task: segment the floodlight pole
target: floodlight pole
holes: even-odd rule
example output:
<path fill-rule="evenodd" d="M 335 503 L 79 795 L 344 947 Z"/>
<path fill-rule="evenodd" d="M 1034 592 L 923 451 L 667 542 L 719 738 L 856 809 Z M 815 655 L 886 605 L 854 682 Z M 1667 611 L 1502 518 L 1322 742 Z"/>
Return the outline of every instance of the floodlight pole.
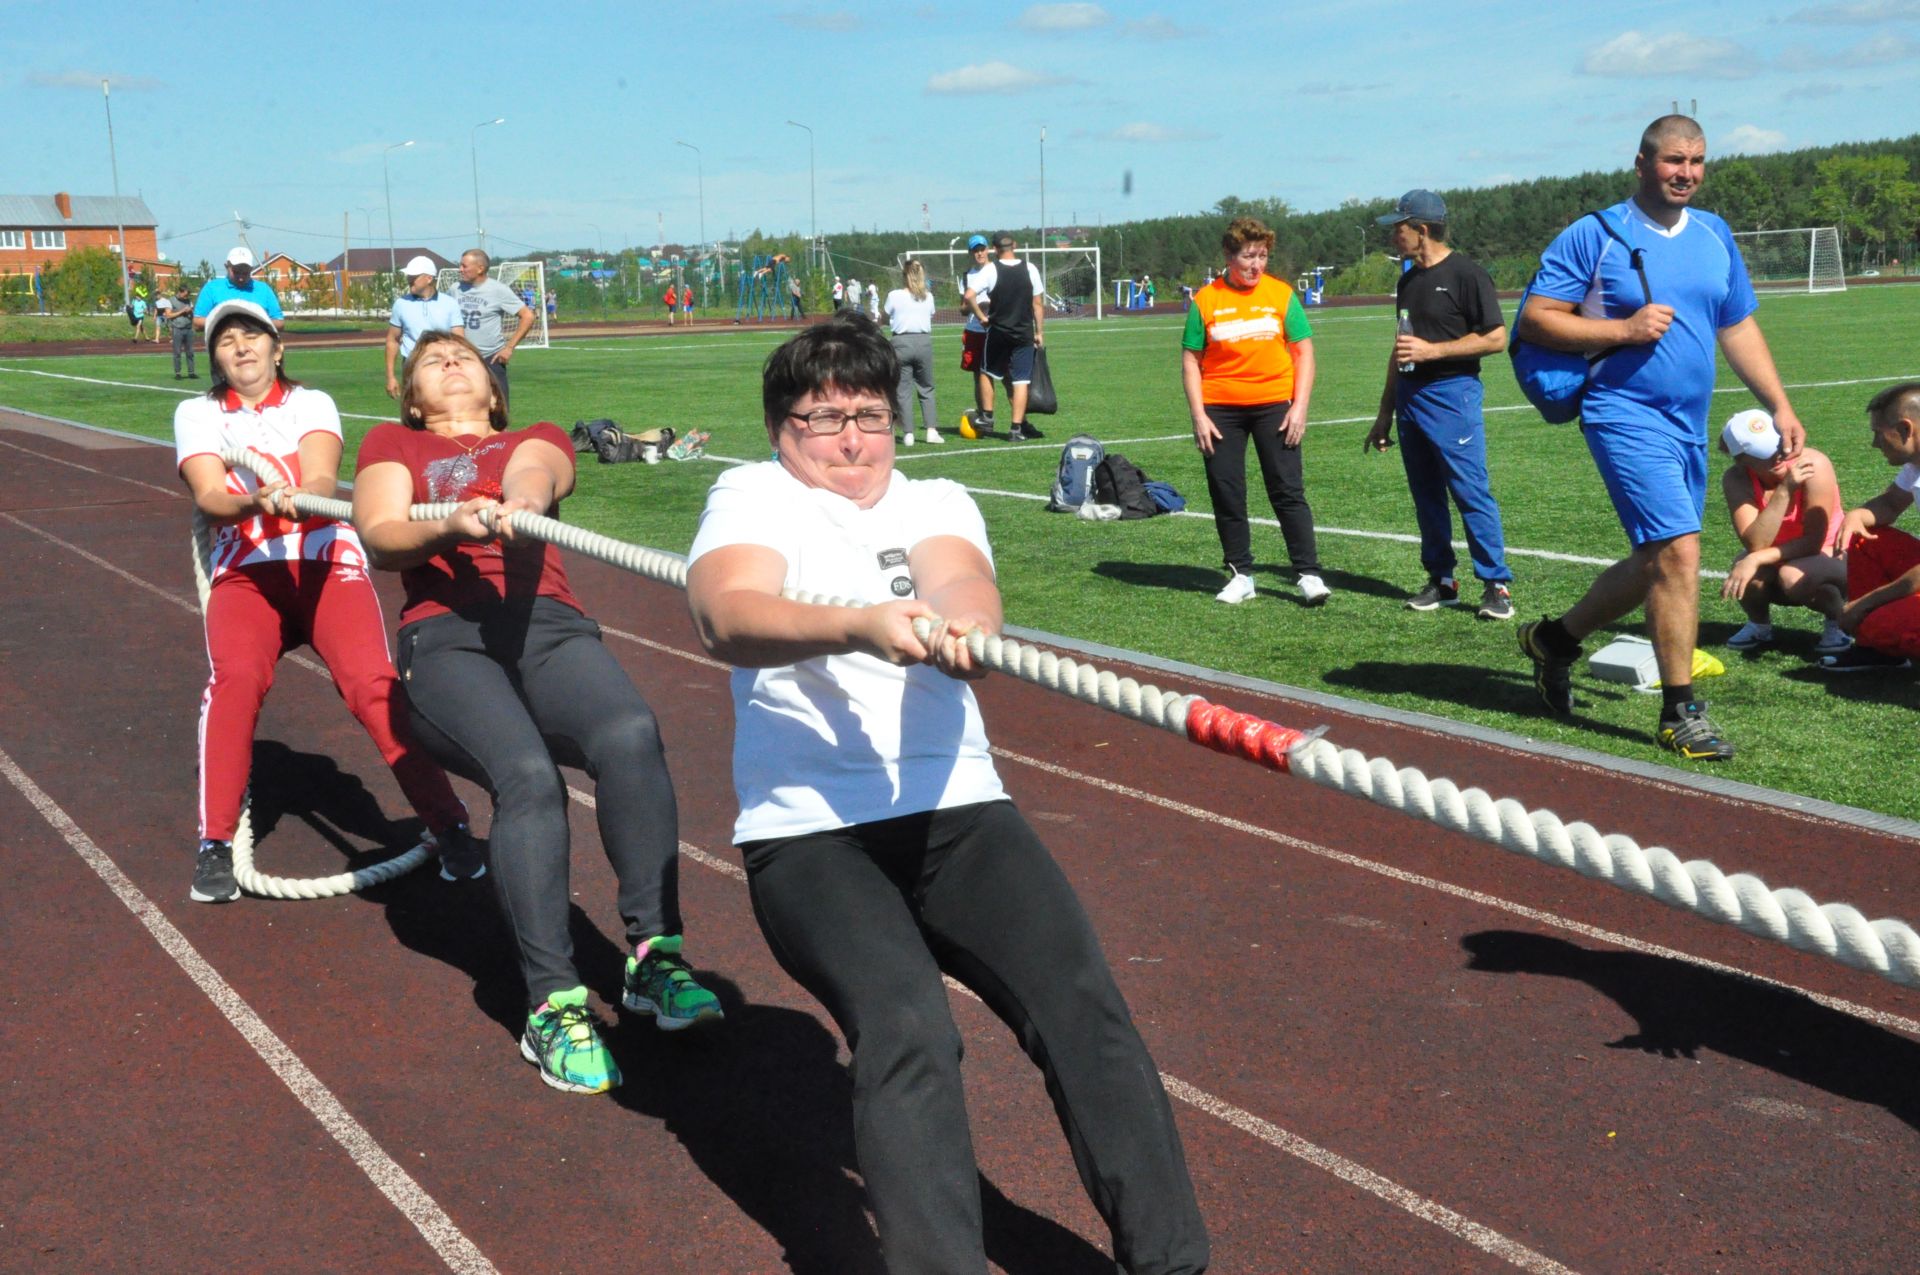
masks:
<path fill-rule="evenodd" d="M 101 82 L 106 113 L 106 119 L 116 212 L 116 221 L 120 252 L 120 270 L 123 292 L 123 309 L 131 306 L 130 285 L 127 268 L 128 257 L 124 225 L 124 215 L 119 202 L 120 194 L 117 175 L 117 154 L 115 146 L 111 116 L 109 81 L 104 77 Z"/>
<path fill-rule="evenodd" d="M 1043 123 L 1039 130 L 1039 177 L 1040 211 L 1039 246 L 1044 249 L 1046 242 L 1045 155 L 1046 127 Z M 1042 291 L 1045 292 L 1046 278 L 1045 253 L 1041 252 Z"/>
<path fill-rule="evenodd" d="M 787 119 L 786 124 L 807 131 L 809 139 L 809 184 L 810 206 L 810 241 L 808 258 L 810 267 L 816 267 L 815 255 L 818 245 L 817 222 L 817 203 L 815 197 L 815 165 L 814 132 L 809 126 Z"/>
<path fill-rule="evenodd" d="M 382 151 L 383 175 L 383 187 L 386 204 L 386 211 L 389 233 L 390 265 L 390 280 L 397 272 L 397 260 L 391 212 L 391 201 L 388 156 L 393 149 L 409 148 L 416 144 L 412 139 L 404 142 L 388 145 Z"/>
<path fill-rule="evenodd" d="M 506 120 L 502 117 L 480 123 L 474 126 L 470 133 L 470 152 L 472 159 L 473 186 L 476 227 L 479 248 L 484 254 L 486 247 L 486 234 L 481 216 L 477 166 L 477 132 L 479 128 L 504 124 Z"/>

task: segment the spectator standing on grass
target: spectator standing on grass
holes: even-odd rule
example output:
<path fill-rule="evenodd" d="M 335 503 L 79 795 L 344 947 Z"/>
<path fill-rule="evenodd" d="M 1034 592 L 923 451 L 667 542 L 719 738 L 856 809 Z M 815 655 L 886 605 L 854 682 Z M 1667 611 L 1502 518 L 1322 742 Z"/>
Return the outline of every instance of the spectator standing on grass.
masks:
<path fill-rule="evenodd" d="M 867 307 L 868 317 L 878 324 L 881 317 L 881 300 L 876 282 L 869 281 L 866 286 Z"/>
<path fill-rule="evenodd" d="M 1066 877 L 1002 788 L 970 682 L 984 675 L 960 639 L 971 631 L 999 632 L 1003 610 L 980 510 L 951 480 L 911 480 L 895 470 L 891 402 L 899 375 L 893 352 L 869 319 L 854 313 L 808 327 L 773 353 L 763 372 L 763 421 L 776 458 L 727 471 L 712 487 L 689 558 L 688 605 L 705 649 L 734 666 L 736 826 L 756 920 L 783 969 L 831 1013 L 852 1051 L 854 1149 L 888 1270 L 898 1275 L 986 1271 L 979 1176 L 968 1124 L 958 1036 L 942 974 L 975 992 L 1040 1068 L 1087 1193 L 1110 1230 L 1115 1265 L 1133 1275 L 1198 1275 L 1209 1263 L 1207 1238 L 1160 1073 L 1131 1019 L 1093 927 Z M 825 607 L 782 598 L 786 586 L 869 604 Z M 912 632 L 914 619 L 938 623 L 925 644 Z"/>
<path fill-rule="evenodd" d="M 509 394 L 508 362 L 537 319 L 535 313 L 513 289 L 489 277 L 491 258 L 479 248 L 464 252 L 459 263 L 460 282 L 453 293 L 462 313 L 464 335 L 477 348 L 505 398 Z M 505 323 L 511 318 L 516 326 L 511 336 L 506 335 Z"/>
<path fill-rule="evenodd" d="M 1391 246 L 1411 265 L 1397 280 L 1397 308 L 1404 321 L 1391 349 L 1377 417 L 1362 446 L 1369 454 L 1390 448 L 1396 417 L 1400 428 L 1400 453 L 1413 501 L 1427 583 L 1405 603 L 1415 611 L 1429 611 L 1458 602 L 1449 497 L 1459 512 L 1475 574 L 1482 586 L 1477 616 L 1486 620 L 1510 620 L 1514 615 L 1499 507 L 1490 489 L 1479 360 L 1506 349 L 1506 327 L 1493 282 L 1484 267 L 1447 244 L 1447 208 L 1432 191 L 1414 190 L 1401 197 L 1395 211 L 1376 220 L 1390 229 Z"/>
<path fill-rule="evenodd" d="M 1260 465 L 1268 499 L 1280 526 L 1304 606 L 1322 606 L 1331 592 L 1321 576 L 1312 511 L 1305 497 L 1301 450 L 1316 371 L 1311 328 L 1293 288 L 1265 272 L 1275 235 L 1262 221 L 1243 217 L 1230 222 L 1221 242 L 1226 261 L 1222 275 L 1197 293 L 1182 337 L 1182 379 L 1197 448 L 1202 455 L 1215 524 L 1229 578 L 1215 599 L 1233 605 L 1255 596 L 1246 488 L 1246 448 L 1251 440 Z"/>
<path fill-rule="evenodd" d="M 488 850 L 497 897 L 516 945 L 529 1009 L 519 1051 L 550 1086 L 568 1092 L 601 1092 L 621 1083 L 620 1070 L 604 1046 L 572 953 L 568 791 L 555 763 L 579 766 L 593 778 L 600 840 L 614 874 L 627 942 L 622 1003 L 670 1031 L 720 1020 L 722 1008 L 682 961 L 677 807 L 656 718 L 572 594 L 558 547 L 517 537 L 511 520 L 520 512 L 557 516 L 576 479 L 570 440 L 549 422 L 511 429 L 503 396 L 462 334 L 437 332 L 424 335 L 403 370 L 402 422 L 381 424 L 368 433 L 357 456 L 353 517 L 376 567 L 400 572 L 407 599 L 398 636 L 409 718 L 422 743 L 458 773 L 486 787 L 495 803 Z M 454 512 L 433 521 L 410 521 L 409 506 L 421 502 L 459 502 Z"/>
<path fill-rule="evenodd" d="M 917 259 L 910 259 L 903 270 L 903 286 L 889 292 L 884 305 L 892 335 L 892 346 L 901 366 L 895 398 L 895 409 L 905 446 L 913 446 L 915 439 L 913 405 L 917 398 L 926 441 L 936 445 L 945 442 L 937 428 L 938 416 L 933 378 L 932 323 L 936 302 L 927 283 L 924 265 Z"/>
<path fill-rule="evenodd" d="M 1026 421 L 1026 411 L 1036 352 L 1044 343 L 1044 310 L 1042 282 L 1037 268 L 1016 256 L 1016 242 L 1010 234 L 1003 232 L 995 238 L 996 260 L 985 267 L 985 287 L 978 293 L 969 287 L 970 307 L 987 328 L 981 367 L 994 382 L 1006 385 L 1010 413 L 1009 442 L 1044 438 L 1043 432 Z M 980 295 L 992 297 L 991 314 L 980 303 Z"/>
<path fill-rule="evenodd" d="M 1146 303 L 1146 307 L 1151 310 L 1155 303 L 1156 289 L 1150 275 L 1146 275 L 1143 280 Z"/>
<path fill-rule="evenodd" d="M 463 316 L 459 304 L 451 297 L 437 290 L 437 269 L 432 260 L 422 255 L 410 259 L 403 269 L 409 287 L 392 305 L 385 345 L 385 388 L 390 398 L 399 399 L 400 387 L 396 372 L 396 358 L 403 364 L 422 335 L 430 331 L 452 331 L 463 327 Z"/>
<path fill-rule="evenodd" d="M 1739 249 L 1721 218 L 1689 207 L 1704 179 L 1706 140 L 1695 120 L 1678 114 L 1659 117 L 1644 130 L 1634 164 L 1638 184 L 1633 196 L 1605 211 L 1633 249 L 1622 248 L 1593 217 L 1582 217 L 1548 245 L 1518 335 L 1548 348 L 1596 356 L 1582 403 L 1582 433 L 1633 549 L 1629 556 L 1604 570 L 1579 602 L 1561 616 L 1521 625 L 1518 642 L 1534 666 L 1536 690 L 1550 712 L 1572 712 L 1571 672 L 1587 636 L 1645 605 L 1661 682 L 1662 706 L 1654 737 L 1660 745 L 1690 760 L 1730 760 L 1735 750 L 1692 692 L 1692 659 L 1698 636 L 1699 548 L 1708 462 L 1707 419 L 1715 376 L 1715 347 L 1774 420 L 1783 461 L 1799 455 L 1806 435 L 1787 398 L 1755 314 L 1758 305 Z M 1643 292 L 1635 264 L 1643 266 L 1652 301 Z"/>
<path fill-rule="evenodd" d="M 168 324 L 170 332 L 174 379 L 198 379 L 195 367 L 193 305 L 187 287 L 183 284 L 178 287 L 169 313 Z M 183 359 L 185 367 L 185 377 L 181 376 Z"/>
<path fill-rule="evenodd" d="M 1828 456 L 1808 446 L 1790 460 L 1780 460 L 1780 437 L 1770 417 L 1759 410 L 1737 412 L 1722 429 L 1719 447 L 1734 459 L 1721 476 L 1722 493 L 1742 548 L 1730 568 L 1721 595 L 1738 602 L 1748 621 L 1726 641 L 1729 648 L 1742 652 L 1759 650 L 1774 643 L 1770 605 L 1804 606 L 1821 613 L 1827 621 L 1814 649 L 1819 656 L 1844 651 L 1853 641 L 1839 623 L 1846 601 L 1847 569 L 1835 554 L 1843 508 L 1837 477 Z"/>
<path fill-rule="evenodd" d="M 790 273 L 787 280 L 789 311 L 789 318 L 805 319 L 804 290 L 798 276 Z"/>
<path fill-rule="evenodd" d="M 856 278 L 849 276 L 846 283 L 846 308 L 857 312 L 861 311 L 864 294 L 863 286 Z"/>
<path fill-rule="evenodd" d="M 667 322 L 669 326 L 675 325 L 678 303 L 678 297 L 676 289 L 673 283 L 669 282 L 664 293 L 664 302 Z"/>
<path fill-rule="evenodd" d="M 236 246 L 227 255 L 225 262 L 225 277 L 210 278 L 201 288 L 193 306 L 193 326 L 196 331 L 207 328 L 207 318 L 221 301 L 237 299 L 248 301 L 261 308 L 279 331 L 284 329 L 284 314 L 278 297 L 270 285 L 254 279 L 252 273 L 256 263 L 252 252 L 247 246 Z"/>
<path fill-rule="evenodd" d="M 367 559 L 353 528 L 327 518 L 304 519 L 292 506 L 291 495 L 333 496 L 343 444 L 338 412 L 328 394 L 299 385 L 285 374 L 280 338 L 265 311 L 253 302 L 228 299 L 207 315 L 211 389 L 179 403 L 173 419 L 178 471 L 212 530 L 204 622 L 210 673 L 200 710 L 200 838 L 190 899 L 215 904 L 239 897 L 231 850 L 249 779 L 256 723 L 281 655 L 307 644 L 323 659 L 339 693 L 386 760 L 407 799 L 426 822 L 447 880 L 465 880 L 485 873 L 484 862 L 467 831 L 465 808 L 401 720 L 398 686 L 379 602 L 367 574 Z M 264 458 L 281 476 L 264 485 L 244 467 L 229 470 L 218 454 L 225 449 L 248 450 Z"/>
<path fill-rule="evenodd" d="M 688 282 L 682 284 L 681 295 L 681 305 L 684 323 L 690 327 L 693 322 L 695 299 L 695 291 L 692 283 Z"/>
<path fill-rule="evenodd" d="M 969 438 L 994 432 L 995 383 L 985 372 L 983 361 L 987 324 L 982 315 L 989 313 L 992 282 L 996 274 L 991 263 L 991 247 L 985 235 L 975 233 L 968 240 L 970 264 L 961 281 L 962 309 L 965 319 L 960 367 L 973 377 L 976 407 L 973 414 L 962 422 L 962 435 Z"/>
<path fill-rule="evenodd" d="M 128 318 L 132 326 L 132 339 L 135 344 L 146 340 L 149 307 L 144 285 L 137 285 L 132 294 L 127 307 Z"/>
<path fill-rule="evenodd" d="M 842 306 L 844 302 L 844 284 L 842 279 L 835 275 L 831 293 L 834 310 L 837 312 Z"/>
<path fill-rule="evenodd" d="M 1911 506 L 1920 487 L 1920 382 L 1907 382 L 1880 391 L 1868 405 L 1871 444 L 1897 472 L 1892 483 L 1876 497 L 1842 516 L 1837 547 L 1845 557 L 1847 602 L 1838 623 L 1857 640 L 1850 649 L 1822 656 L 1820 669 L 1836 673 L 1908 668 L 1912 657 L 1920 654 L 1920 540 L 1892 525 Z"/>
<path fill-rule="evenodd" d="M 172 295 L 165 286 L 157 284 L 152 305 L 153 331 L 153 343 L 158 344 L 164 343 L 170 330 L 170 319 L 174 303 Z"/>

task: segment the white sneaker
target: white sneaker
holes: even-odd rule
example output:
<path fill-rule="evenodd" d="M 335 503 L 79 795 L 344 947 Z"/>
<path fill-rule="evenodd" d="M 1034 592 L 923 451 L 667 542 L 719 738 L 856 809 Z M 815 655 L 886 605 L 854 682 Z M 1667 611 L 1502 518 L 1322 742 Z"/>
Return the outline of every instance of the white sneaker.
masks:
<path fill-rule="evenodd" d="M 915 443 L 915 435 L 911 428 L 904 431 L 900 441 L 906 447 L 911 448 Z"/>
<path fill-rule="evenodd" d="M 1774 632 L 1772 624 L 1749 621 L 1727 639 L 1725 645 L 1730 649 L 1737 651 L 1753 651 L 1771 645 L 1774 639 Z"/>
<path fill-rule="evenodd" d="M 925 441 L 930 444 L 944 444 L 944 439 L 937 429 L 931 426 L 927 426 L 925 430 Z"/>
<path fill-rule="evenodd" d="M 1318 574 L 1307 573 L 1299 576 L 1297 582 L 1304 604 L 1313 607 L 1322 606 L 1330 595 L 1331 591 Z"/>
<path fill-rule="evenodd" d="M 1853 646 L 1855 639 L 1840 628 L 1838 624 L 1830 620 L 1825 623 L 1822 632 L 1815 645 L 1815 652 L 1822 655 L 1839 653 L 1847 650 Z"/>
<path fill-rule="evenodd" d="M 1236 571 L 1226 585 L 1215 595 L 1217 601 L 1229 604 L 1237 604 L 1255 596 L 1255 584 L 1251 575 Z"/>

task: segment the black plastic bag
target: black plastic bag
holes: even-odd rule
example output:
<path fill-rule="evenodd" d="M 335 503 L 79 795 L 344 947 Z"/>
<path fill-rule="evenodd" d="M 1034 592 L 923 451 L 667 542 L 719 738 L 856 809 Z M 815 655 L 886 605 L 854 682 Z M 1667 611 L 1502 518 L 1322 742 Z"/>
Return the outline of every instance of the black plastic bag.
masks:
<path fill-rule="evenodd" d="M 1027 410 L 1028 415 L 1053 415 L 1059 410 L 1057 396 L 1051 377 L 1044 346 L 1035 346 L 1032 379 L 1028 389 Z"/>

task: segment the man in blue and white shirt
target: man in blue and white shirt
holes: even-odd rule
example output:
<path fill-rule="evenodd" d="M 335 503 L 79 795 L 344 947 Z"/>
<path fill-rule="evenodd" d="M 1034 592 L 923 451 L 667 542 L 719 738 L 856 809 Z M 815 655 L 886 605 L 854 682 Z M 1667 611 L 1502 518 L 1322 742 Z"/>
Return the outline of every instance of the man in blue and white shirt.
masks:
<path fill-rule="evenodd" d="M 403 364 L 421 336 L 430 331 L 453 331 L 461 329 L 464 321 L 461 307 L 454 299 L 437 289 L 437 269 L 431 258 L 421 255 L 409 260 L 404 267 L 409 289 L 392 304 L 386 343 L 386 391 L 396 401 L 400 396 L 400 387 L 396 374 L 396 358 Z"/>
<path fill-rule="evenodd" d="M 1670 114 L 1647 126 L 1634 162 L 1638 185 L 1633 197 L 1605 211 L 1630 248 L 1613 239 L 1594 217 L 1583 217 L 1548 246 L 1521 323 L 1520 337 L 1554 349 L 1597 355 L 1582 406 L 1583 433 L 1633 550 L 1628 557 L 1607 568 L 1569 612 L 1520 627 L 1520 645 L 1534 663 L 1536 687 L 1550 711 L 1572 712 L 1571 672 L 1583 638 L 1644 604 L 1661 678 L 1663 705 L 1655 739 L 1689 760 L 1729 760 L 1734 750 L 1692 694 L 1692 658 L 1698 635 L 1699 541 L 1708 467 L 1707 416 L 1715 379 L 1715 348 L 1777 423 L 1784 458 L 1798 454 L 1806 435 L 1788 400 L 1755 315 L 1757 304 L 1740 252 L 1721 218 L 1689 207 L 1703 182 L 1706 142 L 1695 120 Z"/>
<path fill-rule="evenodd" d="M 192 326 L 194 330 L 205 330 L 208 317 L 216 305 L 229 300 L 245 300 L 261 308 L 278 331 L 284 329 L 284 316 L 280 301 L 272 286 L 251 277 L 256 264 L 252 251 L 247 246 L 235 246 L 225 258 L 226 276 L 213 278 L 203 285 L 194 303 Z"/>

